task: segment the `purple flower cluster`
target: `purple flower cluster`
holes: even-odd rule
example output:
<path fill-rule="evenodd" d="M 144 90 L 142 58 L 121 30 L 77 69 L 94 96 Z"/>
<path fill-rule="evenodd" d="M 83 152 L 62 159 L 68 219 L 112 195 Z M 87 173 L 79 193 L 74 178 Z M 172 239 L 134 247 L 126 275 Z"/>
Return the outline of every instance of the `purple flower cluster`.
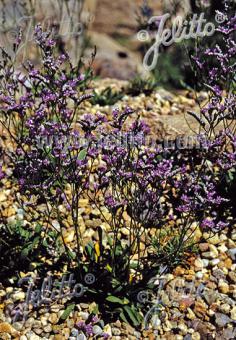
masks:
<path fill-rule="evenodd" d="M 95 325 L 99 322 L 99 318 L 97 316 L 93 316 L 90 322 L 88 323 L 84 322 L 86 321 L 81 321 L 76 324 L 77 329 L 83 332 L 86 336 L 91 337 L 91 336 L 95 336 L 94 329 L 94 325 Z M 98 336 L 101 338 L 105 339 L 109 339 L 110 337 L 108 333 L 103 332 Z"/>
<path fill-rule="evenodd" d="M 196 117 L 206 132 L 210 135 L 212 131 L 216 131 L 216 127 L 223 122 L 225 128 L 230 126 L 230 120 L 235 119 L 235 108 L 236 96 L 235 92 L 236 54 L 236 44 L 235 40 L 236 28 L 236 18 L 235 11 L 231 10 L 229 1 L 225 0 L 224 3 L 224 13 L 217 12 L 226 20 L 217 27 L 214 38 L 217 39 L 217 43 L 214 42 L 214 46 L 204 48 L 204 44 L 201 44 L 201 47 L 197 49 L 196 54 L 193 58 L 199 83 L 202 83 L 209 95 L 209 99 L 205 105 L 200 108 L 200 115 Z"/>

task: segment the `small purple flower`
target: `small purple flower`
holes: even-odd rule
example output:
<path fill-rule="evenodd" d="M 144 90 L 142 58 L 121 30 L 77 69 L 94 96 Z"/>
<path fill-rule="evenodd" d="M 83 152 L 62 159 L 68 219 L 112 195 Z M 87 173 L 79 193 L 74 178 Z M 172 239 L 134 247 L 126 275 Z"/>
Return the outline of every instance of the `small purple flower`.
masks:
<path fill-rule="evenodd" d="M 85 327 L 85 331 L 87 336 L 92 336 L 94 334 L 93 331 L 93 325 L 91 324 L 87 324 Z"/>
<path fill-rule="evenodd" d="M 87 324 L 83 321 L 79 321 L 76 325 L 76 327 L 80 329 L 84 329 L 86 325 Z"/>
<path fill-rule="evenodd" d="M 5 179 L 5 174 L 2 169 L 2 166 L 0 166 L 0 179 L 1 181 L 4 177 Z"/>
<path fill-rule="evenodd" d="M 227 222 L 219 221 L 216 226 L 217 229 L 221 230 L 229 226 L 229 223 Z"/>
<path fill-rule="evenodd" d="M 99 320 L 100 319 L 96 316 L 93 316 L 91 322 L 94 324 L 98 322 Z"/>
<path fill-rule="evenodd" d="M 204 219 L 201 224 L 201 227 L 205 229 L 213 229 L 215 226 L 215 222 L 212 220 L 208 218 L 206 219 Z"/>

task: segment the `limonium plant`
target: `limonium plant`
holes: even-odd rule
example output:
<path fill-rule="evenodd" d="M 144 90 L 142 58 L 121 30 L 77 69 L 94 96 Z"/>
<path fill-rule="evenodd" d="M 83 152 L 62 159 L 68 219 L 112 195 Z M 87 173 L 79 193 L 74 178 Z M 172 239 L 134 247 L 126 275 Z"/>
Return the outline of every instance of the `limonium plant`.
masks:
<path fill-rule="evenodd" d="M 229 1 L 224 1 L 224 11 L 215 13 L 222 16 L 223 22 L 217 26 L 214 36 L 218 43 L 206 48 L 200 44 L 192 58 L 194 68 L 197 82 L 201 83 L 208 94 L 208 100 L 200 104 L 200 113 L 189 113 L 198 120 L 200 129 L 206 133 L 209 137 L 216 135 L 219 129 L 231 129 L 235 135 L 235 107 L 236 95 L 235 91 L 236 55 L 236 44 L 235 40 L 236 28 L 236 22 L 235 5 Z"/>
<path fill-rule="evenodd" d="M 83 240 L 85 231 L 79 221 L 79 203 L 81 198 L 87 198 L 100 212 L 102 218 L 108 227 L 104 231 L 99 250 L 97 250 L 97 262 L 102 261 L 103 247 L 111 246 L 110 258 L 104 262 L 104 268 L 117 278 L 121 274 L 116 266 L 118 260 L 117 249 L 122 240 L 122 231 L 126 238 L 123 243 L 123 256 L 127 258 L 124 277 L 126 283 L 145 278 L 144 273 L 153 268 L 157 270 L 163 263 L 170 267 L 186 250 L 194 239 L 194 233 L 197 228 L 216 231 L 230 225 L 231 222 L 224 209 L 227 199 L 218 193 L 218 186 L 225 170 L 234 168 L 236 160 L 234 135 L 227 130 L 214 138 L 200 134 L 201 149 L 188 150 L 184 153 L 174 150 L 167 150 L 154 143 L 149 143 L 149 127 L 142 121 L 141 117 L 128 107 L 124 110 L 114 109 L 111 115 L 85 113 L 84 102 L 92 96 L 88 90 L 81 92 L 87 76 L 81 74 L 79 66 L 73 66 L 67 54 L 58 54 L 51 36 L 38 25 L 35 30 L 35 40 L 41 51 L 41 66 L 35 67 L 31 62 L 25 63 L 25 72 L 23 76 L 15 68 L 14 60 L 2 49 L 2 55 L 0 75 L 0 121 L 12 141 L 14 152 L 8 152 L 13 164 L 15 177 L 19 186 L 21 194 L 33 203 L 36 211 L 40 203 L 44 203 L 45 211 L 39 210 L 40 215 L 47 223 L 47 229 L 55 227 L 51 220 L 56 218 L 60 226 L 56 229 L 60 235 L 69 258 L 76 262 L 81 269 L 85 260 Z M 67 243 L 64 236 L 65 227 L 61 212 L 62 205 L 71 219 L 75 237 L 73 250 Z M 225 148 L 225 140 L 231 135 L 230 142 L 231 148 Z M 21 44 L 20 36 L 14 47 L 16 51 Z M 111 241 L 104 243 L 107 233 Z M 226 103 L 231 109 L 231 100 Z M 215 87 L 210 80 L 209 87 Z"/>

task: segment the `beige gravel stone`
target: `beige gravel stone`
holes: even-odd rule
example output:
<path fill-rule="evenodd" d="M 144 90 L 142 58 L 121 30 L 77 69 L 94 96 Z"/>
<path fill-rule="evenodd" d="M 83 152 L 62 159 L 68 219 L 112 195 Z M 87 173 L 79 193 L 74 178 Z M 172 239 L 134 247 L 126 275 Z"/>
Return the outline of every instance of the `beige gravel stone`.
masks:
<path fill-rule="evenodd" d="M 48 319 L 50 323 L 51 322 L 52 324 L 56 324 L 57 323 L 59 319 L 56 313 L 54 313 L 50 315 Z"/>
<path fill-rule="evenodd" d="M 230 313 L 230 316 L 232 320 L 236 321 L 236 306 L 234 306 Z"/>

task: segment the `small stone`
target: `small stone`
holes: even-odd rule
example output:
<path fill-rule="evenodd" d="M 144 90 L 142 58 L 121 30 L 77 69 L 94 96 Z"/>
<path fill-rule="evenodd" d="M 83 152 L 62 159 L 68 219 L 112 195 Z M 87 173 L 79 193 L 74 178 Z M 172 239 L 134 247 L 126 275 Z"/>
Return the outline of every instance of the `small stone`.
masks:
<path fill-rule="evenodd" d="M 62 332 L 66 339 L 69 338 L 70 334 L 70 332 L 71 332 L 69 328 L 63 328 Z"/>
<path fill-rule="evenodd" d="M 192 338 L 191 334 L 187 334 L 184 338 L 184 340 L 192 340 Z"/>
<path fill-rule="evenodd" d="M 229 288 L 230 293 L 232 293 L 234 299 L 236 299 L 236 285 L 232 284 L 231 285 L 230 283 Z"/>
<path fill-rule="evenodd" d="M 25 327 L 28 328 L 32 328 L 33 325 L 35 321 L 32 317 L 30 318 L 27 320 L 26 319 Z"/>
<path fill-rule="evenodd" d="M 218 284 L 219 290 L 221 293 L 225 294 L 229 293 L 229 286 L 226 282 L 221 279 L 220 279 Z"/>
<path fill-rule="evenodd" d="M 175 335 L 175 339 L 178 340 L 183 340 L 183 336 L 178 334 L 179 335 Z"/>
<path fill-rule="evenodd" d="M 20 338 L 20 340 L 27 340 L 27 337 L 24 335 L 23 334 Z"/>
<path fill-rule="evenodd" d="M 194 313 L 199 317 L 205 316 L 207 311 L 207 306 L 206 304 L 199 301 L 196 301 L 195 304 L 194 309 Z"/>
<path fill-rule="evenodd" d="M 48 318 L 47 318 L 44 316 L 43 315 L 40 319 L 42 326 L 47 326 L 48 322 Z"/>
<path fill-rule="evenodd" d="M 203 261 L 199 258 L 195 260 L 194 265 L 197 270 L 199 270 L 203 269 L 204 265 L 203 266 Z"/>
<path fill-rule="evenodd" d="M 196 318 L 196 316 L 193 312 L 191 308 L 187 308 L 188 313 L 186 315 L 189 320 L 195 320 Z"/>
<path fill-rule="evenodd" d="M 50 315 L 48 319 L 50 323 L 51 322 L 54 326 L 58 321 L 59 319 L 56 313 L 54 313 Z"/>
<path fill-rule="evenodd" d="M 179 309 L 182 311 L 186 310 L 189 307 L 194 304 L 194 299 L 189 297 L 188 299 L 188 297 L 186 298 L 181 299 L 180 303 L 179 304 Z"/>
<path fill-rule="evenodd" d="M 192 340 L 200 340 L 201 338 L 200 334 L 197 332 L 196 332 L 192 333 L 191 337 L 192 335 Z"/>
<path fill-rule="evenodd" d="M 230 315 L 232 319 L 232 320 L 236 321 L 236 306 L 234 306 L 231 311 L 230 314 Z"/>
<path fill-rule="evenodd" d="M 207 268 L 209 265 L 209 260 L 207 259 L 202 259 L 202 261 L 204 268 Z"/>
<path fill-rule="evenodd" d="M 222 332 L 222 335 L 220 339 L 220 340 L 223 339 L 228 339 L 226 340 L 232 339 L 236 339 L 236 328 L 226 328 L 228 329 L 224 329 Z"/>
<path fill-rule="evenodd" d="M 40 337 L 33 332 L 31 331 L 29 332 L 27 332 L 26 335 L 28 340 L 40 340 Z"/>
<path fill-rule="evenodd" d="M 179 330 L 180 329 L 183 334 L 181 335 L 186 335 L 188 331 L 188 327 L 183 323 L 179 324 L 178 325 Z"/>
<path fill-rule="evenodd" d="M 227 245 L 229 249 L 232 249 L 236 247 L 236 243 L 232 240 L 229 238 L 227 241 Z"/>
<path fill-rule="evenodd" d="M 174 275 L 169 273 L 168 274 L 167 273 L 165 277 L 166 281 L 167 282 L 168 282 L 174 279 Z"/>
<path fill-rule="evenodd" d="M 231 322 L 231 319 L 226 315 L 222 313 L 215 313 L 215 321 L 217 325 L 217 326 L 221 327 L 225 327 L 225 325 Z"/>
<path fill-rule="evenodd" d="M 223 244 L 219 246 L 218 249 L 220 252 L 221 253 L 226 253 L 228 250 L 228 248 Z"/>
<path fill-rule="evenodd" d="M 119 336 L 121 333 L 120 329 L 116 328 L 112 328 L 112 334 L 115 336 Z"/>
<path fill-rule="evenodd" d="M 200 243 L 199 246 L 199 250 L 200 248 L 201 252 L 206 252 L 209 248 L 209 244 L 207 243 Z"/>
<path fill-rule="evenodd" d="M 194 235 L 196 240 L 198 241 L 202 239 L 202 233 L 199 227 L 196 229 L 195 230 Z M 196 226 L 194 222 L 192 225 L 193 228 L 196 228 Z"/>
<path fill-rule="evenodd" d="M 73 328 L 71 332 L 71 335 L 75 337 L 77 337 L 79 333 L 79 331 L 77 329 Z"/>
<path fill-rule="evenodd" d="M 103 330 L 101 329 L 102 328 L 97 325 L 96 325 L 94 326 L 93 327 L 93 333 L 97 336 L 102 334 L 103 332 Z"/>
<path fill-rule="evenodd" d="M 201 279 L 203 278 L 204 274 L 200 271 L 195 274 L 196 278 Z"/>
<path fill-rule="evenodd" d="M 231 269 L 232 265 L 233 264 L 231 259 L 229 258 L 224 261 L 225 266 L 227 269 Z"/>
<path fill-rule="evenodd" d="M 5 295 L 6 297 L 6 292 L 4 290 L 0 290 L 0 298 L 4 297 Z"/>
<path fill-rule="evenodd" d="M 231 310 L 231 306 L 228 304 L 225 303 L 223 304 L 218 307 L 221 312 L 225 314 L 228 314 L 230 311 Z"/>
<path fill-rule="evenodd" d="M 161 325 L 161 321 L 157 315 L 153 315 L 152 319 L 151 320 L 151 324 L 154 329 L 159 329 L 157 328 Z"/>
<path fill-rule="evenodd" d="M 215 254 L 212 252 L 203 252 L 202 255 L 203 257 L 209 259 L 207 258 L 214 259 L 215 258 Z"/>
<path fill-rule="evenodd" d="M 185 280 L 191 282 L 193 282 L 195 274 L 194 272 L 194 275 L 185 275 Z"/>
<path fill-rule="evenodd" d="M 34 328 L 34 331 L 37 335 L 41 335 L 43 333 L 43 329 L 39 328 L 35 328 L 37 329 Z"/>
<path fill-rule="evenodd" d="M 216 247 L 212 244 L 209 245 L 210 252 L 214 254 L 214 258 L 217 258 L 219 254 L 219 253 Z"/>
<path fill-rule="evenodd" d="M 208 240 L 209 243 L 215 245 L 219 244 L 221 241 L 218 235 L 219 234 L 216 234 Z"/>
<path fill-rule="evenodd" d="M 86 310 L 88 310 L 90 306 L 89 304 L 85 303 L 81 303 L 80 305 L 81 309 Z"/>
<path fill-rule="evenodd" d="M 129 229 L 125 228 L 121 228 L 121 233 L 125 236 L 129 236 L 130 232 L 129 233 Z"/>
<path fill-rule="evenodd" d="M 174 274 L 177 276 L 181 276 L 185 274 L 185 269 L 178 266 L 179 267 L 176 267 L 175 271 L 174 269 Z"/>
<path fill-rule="evenodd" d="M 0 202 L 3 202 L 7 200 L 7 197 L 4 192 L 1 192 L 0 195 Z"/>
<path fill-rule="evenodd" d="M 86 207 L 89 206 L 89 200 L 87 199 L 79 199 L 79 205 L 82 209 L 82 207 Z"/>
<path fill-rule="evenodd" d="M 217 309 L 217 305 L 215 304 L 211 306 L 213 307 L 211 308 L 207 311 L 207 313 L 211 318 L 214 314 L 215 316 L 215 310 Z"/>
<path fill-rule="evenodd" d="M 65 337 L 60 334 L 56 334 L 53 339 L 54 340 L 66 340 Z M 78 340 L 80 338 L 76 339 Z M 86 340 L 86 338 L 84 339 Z"/>
<path fill-rule="evenodd" d="M 117 320 L 114 325 L 118 328 L 120 329 L 122 325 L 121 324 L 120 320 Z"/>
<path fill-rule="evenodd" d="M 230 280 L 234 283 L 236 283 L 236 273 L 234 272 L 229 272 L 228 276 Z"/>
<path fill-rule="evenodd" d="M 223 242 L 228 240 L 228 237 L 224 234 L 222 233 L 220 236 L 220 240 Z"/>
<path fill-rule="evenodd" d="M 72 329 L 73 328 L 75 323 L 73 319 L 68 319 L 66 320 L 67 326 L 68 328 Z"/>
<path fill-rule="evenodd" d="M 34 320 L 34 322 L 33 327 L 36 328 L 41 328 L 41 321 L 37 320 Z"/>
<path fill-rule="evenodd" d="M 228 270 L 225 266 L 225 265 L 224 261 L 220 261 L 219 265 L 218 263 L 218 268 L 222 269 L 226 275 L 227 273 L 228 275 Z"/>
<path fill-rule="evenodd" d="M 211 259 L 210 264 L 213 266 L 215 266 L 220 263 L 220 260 L 217 258 L 212 260 Z"/>
<path fill-rule="evenodd" d="M 13 336 L 17 336 L 19 334 L 9 323 L 5 322 L 1 323 L 0 324 L 0 334 L 3 333 L 7 333 Z"/>
<path fill-rule="evenodd" d="M 82 319 L 86 321 L 88 319 L 89 315 L 89 313 L 85 312 L 80 312 L 79 314 Z"/>
<path fill-rule="evenodd" d="M 212 274 L 213 274 L 213 275 L 217 280 L 221 279 L 225 279 L 225 275 L 223 271 L 222 270 L 217 268 L 217 269 L 214 270 Z"/>
<path fill-rule="evenodd" d="M 228 254 L 234 262 L 235 260 L 236 262 L 236 248 L 232 248 L 234 249 L 230 249 L 228 250 Z"/>
<path fill-rule="evenodd" d="M 21 322 L 17 322 L 13 323 L 12 327 L 13 326 L 15 330 L 20 331 L 21 331 L 23 327 L 23 323 Z"/>
<path fill-rule="evenodd" d="M 110 334 L 108 335 L 112 336 L 112 333 L 111 326 L 108 324 L 104 326 L 103 331 L 105 333 Z"/>
<path fill-rule="evenodd" d="M 50 325 L 46 325 L 48 326 L 44 327 L 44 332 L 49 333 L 52 331 L 52 326 Z"/>
<path fill-rule="evenodd" d="M 170 321 L 168 320 L 166 320 L 164 324 L 163 323 L 162 327 L 165 332 L 169 332 L 172 328 L 173 327 Z"/>
<path fill-rule="evenodd" d="M 13 292 L 13 287 L 7 287 L 6 290 L 7 295 L 8 294 Z"/>
<path fill-rule="evenodd" d="M 137 331 L 134 331 L 134 335 L 136 338 L 137 339 L 141 339 L 141 333 Z"/>
<path fill-rule="evenodd" d="M 82 331 L 77 337 L 77 340 L 87 340 L 87 338 Z"/>
<path fill-rule="evenodd" d="M 163 290 L 161 293 L 161 299 L 164 304 L 165 305 L 170 307 L 171 305 L 171 304 L 168 294 L 166 294 Z"/>

